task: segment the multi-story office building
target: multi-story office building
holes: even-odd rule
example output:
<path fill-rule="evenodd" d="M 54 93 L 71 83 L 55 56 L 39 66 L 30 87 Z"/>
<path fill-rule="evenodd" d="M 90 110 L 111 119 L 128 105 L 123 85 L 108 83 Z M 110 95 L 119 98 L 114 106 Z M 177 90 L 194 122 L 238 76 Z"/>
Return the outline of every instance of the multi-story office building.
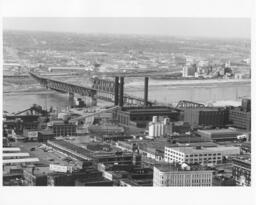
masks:
<path fill-rule="evenodd" d="M 212 186 L 212 171 L 210 170 L 205 169 L 201 166 L 200 165 L 194 166 L 188 166 L 185 164 L 181 165 L 177 164 L 173 164 L 169 165 L 163 165 L 155 166 L 153 172 L 153 186 Z"/>
<path fill-rule="evenodd" d="M 224 127 L 228 122 L 228 112 L 226 109 L 216 108 L 189 108 L 184 110 L 184 121 L 189 123 L 192 127 L 203 126 L 207 126 Z"/>
<path fill-rule="evenodd" d="M 229 146 L 229 147 L 224 146 L 220 146 L 218 147 L 206 147 L 208 148 L 200 147 L 165 147 L 164 156 L 166 162 L 171 163 L 175 162 L 180 163 L 194 164 L 196 163 L 204 165 L 208 164 L 212 164 L 215 165 L 222 162 L 224 156 L 236 155 L 240 154 L 240 148 L 238 147 Z"/>
<path fill-rule="evenodd" d="M 232 174 L 235 180 L 237 185 L 240 186 L 250 186 L 251 184 L 251 161 L 247 159 L 247 160 L 237 158 L 232 160 L 233 161 Z"/>

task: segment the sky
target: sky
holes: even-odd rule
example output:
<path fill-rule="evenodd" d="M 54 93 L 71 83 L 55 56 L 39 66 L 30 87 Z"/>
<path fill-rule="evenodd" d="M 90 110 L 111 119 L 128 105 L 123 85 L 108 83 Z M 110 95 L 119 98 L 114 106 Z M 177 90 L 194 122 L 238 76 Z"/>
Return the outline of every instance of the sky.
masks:
<path fill-rule="evenodd" d="M 200 37 L 221 38 L 250 38 L 251 29 L 250 28 L 250 18 L 172 18 L 128 18 L 70 18 L 35 18 L 37 17 L 30 18 L 24 17 L 20 18 L 14 17 L 10 17 L 6 18 L 3 18 L 3 30 L 25 30 L 40 31 L 63 32 L 90 33 L 124 34 L 138 34 L 157 35 L 180 36 Z"/>

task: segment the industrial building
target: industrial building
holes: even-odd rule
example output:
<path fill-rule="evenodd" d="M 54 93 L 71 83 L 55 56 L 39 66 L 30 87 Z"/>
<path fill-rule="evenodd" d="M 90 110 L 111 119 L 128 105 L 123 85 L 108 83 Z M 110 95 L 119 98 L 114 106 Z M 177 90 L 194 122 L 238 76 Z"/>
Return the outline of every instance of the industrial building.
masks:
<path fill-rule="evenodd" d="M 241 106 L 229 109 L 229 120 L 233 125 L 233 126 L 238 128 L 243 129 L 250 131 L 251 129 L 251 99 L 242 99 Z"/>
<path fill-rule="evenodd" d="M 170 142 L 172 144 L 183 144 L 200 143 L 204 143 L 211 142 L 213 141 L 209 138 L 199 136 L 195 133 L 189 133 L 185 134 L 179 134 L 173 135 L 169 137 L 168 138 L 168 142 Z"/>
<path fill-rule="evenodd" d="M 141 157 L 139 154 L 126 152 L 111 151 L 89 150 L 84 147 L 79 146 L 63 140 L 56 140 L 52 141 L 48 141 L 47 143 L 48 145 L 65 153 L 82 161 L 94 160 L 94 163 L 104 163 L 108 164 L 109 163 L 130 164 L 140 164 L 141 162 Z"/>
<path fill-rule="evenodd" d="M 154 167 L 153 176 L 153 186 L 212 186 L 212 174 L 213 174 L 211 170 L 204 169 L 203 167 L 199 165 L 189 166 L 185 164 L 171 164 L 167 165 L 157 165 Z"/>
<path fill-rule="evenodd" d="M 183 133 L 183 134 L 189 131 L 190 131 L 191 128 L 188 122 L 180 121 L 176 121 L 178 122 L 173 122 L 172 125 L 173 125 L 172 128 L 172 132 L 175 133 Z"/>
<path fill-rule="evenodd" d="M 13 129 L 18 134 L 22 134 L 24 128 L 25 129 L 37 129 L 39 125 L 40 121 L 39 120 L 39 116 L 35 115 L 29 115 L 17 116 L 13 115 L 15 116 L 5 116 L 4 120 L 3 121 L 3 126 L 8 129 Z"/>
<path fill-rule="evenodd" d="M 228 122 L 228 110 L 227 110 L 223 108 L 186 108 L 188 109 L 184 109 L 184 121 L 189 123 L 193 128 L 200 126 L 207 126 L 220 127 L 224 127 Z"/>
<path fill-rule="evenodd" d="M 60 121 L 50 121 L 52 122 L 48 123 L 48 127 L 52 130 L 55 136 L 69 136 L 76 135 L 76 125 L 74 124 L 62 121 L 58 120 Z"/>
<path fill-rule="evenodd" d="M 241 135 L 242 133 L 242 132 L 235 129 L 212 129 L 210 130 L 197 130 L 197 133 L 204 139 L 206 139 L 216 141 L 228 141 L 237 140 L 237 136 Z"/>
<path fill-rule="evenodd" d="M 159 121 L 157 116 L 153 116 L 152 122 L 149 123 L 149 136 L 150 138 L 161 137 L 172 134 L 172 123 L 170 123 L 169 118 L 164 118 L 164 120 L 163 121 Z"/>
<path fill-rule="evenodd" d="M 106 135 L 120 134 L 124 133 L 124 129 L 123 127 L 111 124 L 104 124 L 102 125 L 92 125 L 87 129 L 91 132 L 89 133 L 100 134 L 108 134 Z"/>
<path fill-rule="evenodd" d="M 136 126 L 142 128 L 146 128 L 149 122 L 152 120 L 153 116 L 162 116 L 170 119 L 171 123 L 173 121 L 178 121 L 179 119 L 179 112 L 178 110 L 171 107 L 165 106 L 154 106 L 150 107 L 124 107 L 116 112 L 115 114 L 114 112 L 114 118 L 120 125 L 125 126 L 132 126 L 130 125 Z"/>
<path fill-rule="evenodd" d="M 55 137 L 55 135 L 52 130 L 40 130 L 42 131 L 38 131 L 38 141 L 41 142 L 46 142 L 48 140 L 53 140 Z"/>
<path fill-rule="evenodd" d="M 231 123 L 232 121 L 233 126 L 238 128 L 243 129 L 250 131 L 251 129 L 251 112 L 246 112 L 242 110 L 240 109 L 242 108 L 234 108 L 229 111 L 229 119 Z"/>
<path fill-rule="evenodd" d="M 162 116 L 166 117 L 170 119 L 170 121 L 177 121 L 179 117 L 179 110 L 176 109 L 168 106 L 153 106 L 148 100 L 148 82 L 149 78 L 145 76 L 144 85 L 144 106 L 131 106 L 125 107 L 124 104 L 124 77 L 120 77 L 119 81 L 119 77 L 115 77 L 114 90 L 114 101 L 115 105 L 119 105 L 121 107 L 117 111 L 113 113 L 113 119 L 121 125 L 126 127 L 131 126 L 136 126 L 142 128 L 146 128 L 148 124 L 152 119 L 153 116 Z"/>

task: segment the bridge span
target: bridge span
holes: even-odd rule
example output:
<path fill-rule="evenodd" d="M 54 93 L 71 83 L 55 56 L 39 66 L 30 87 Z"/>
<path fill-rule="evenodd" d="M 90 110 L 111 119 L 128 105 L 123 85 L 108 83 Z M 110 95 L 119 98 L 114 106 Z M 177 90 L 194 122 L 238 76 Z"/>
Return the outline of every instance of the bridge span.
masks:
<path fill-rule="evenodd" d="M 150 106 L 154 104 L 147 100 L 148 84 L 145 85 L 146 93 L 144 99 L 124 94 L 124 77 L 120 77 L 120 82 L 119 77 L 115 77 L 115 81 L 108 80 L 96 78 L 93 79 L 93 87 L 87 87 L 70 83 L 65 82 L 45 77 L 33 72 L 28 73 L 36 80 L 40 83 L 41 86 L 60 92 L 65 93 L 69 93 L 72 97 L 74 94 L 78 94 L 82 96 L 90 97 L 92 100 L 92 106 L 95 106 L 97 103 L 97 99 L 99 99 L 110 102 L 114 102 L 116 106 L 117 105 L 123 106 L 124 104 L 128 106 L 136 106 L 141 105 Z M 148 77 L 147 79 L 146 84 L 148 81 Z"/>
<path fill-rule="evenodd" d="M 54 90 L 60 92 L 64 93 L 68 93 L 72 95 L 73 96 L 74 94 L 78 94 L 82 96 L 92 97 L 92 105 L 96 105 L 97 104 L 97 100 L 96 93 L 97 95 L 97 90 L 92 88 L 87 87 L 73 84 L 64 82 L 63 81 L 55 80 L 41 76 L 35 73 L 31 72 L 29 74 L 36 80 L 40 83 L 41 86 Z"/>

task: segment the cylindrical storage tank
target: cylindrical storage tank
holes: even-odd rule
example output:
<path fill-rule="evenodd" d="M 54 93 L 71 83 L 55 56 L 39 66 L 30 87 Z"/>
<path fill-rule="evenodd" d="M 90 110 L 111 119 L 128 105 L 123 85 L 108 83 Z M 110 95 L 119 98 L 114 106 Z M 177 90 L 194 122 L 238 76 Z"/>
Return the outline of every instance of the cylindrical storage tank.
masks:
<path fill-rule="evenodd" d="M 170 121 L 170 119 L 168 118 L 164 118 L 164 125 L 167 125 Z"/>
<path fill-rule="evenodd" d="M 158 121 L 158 117 L 157 116 L 153 116 L 152 121 L 154 123 L 156 123 Z"/>

